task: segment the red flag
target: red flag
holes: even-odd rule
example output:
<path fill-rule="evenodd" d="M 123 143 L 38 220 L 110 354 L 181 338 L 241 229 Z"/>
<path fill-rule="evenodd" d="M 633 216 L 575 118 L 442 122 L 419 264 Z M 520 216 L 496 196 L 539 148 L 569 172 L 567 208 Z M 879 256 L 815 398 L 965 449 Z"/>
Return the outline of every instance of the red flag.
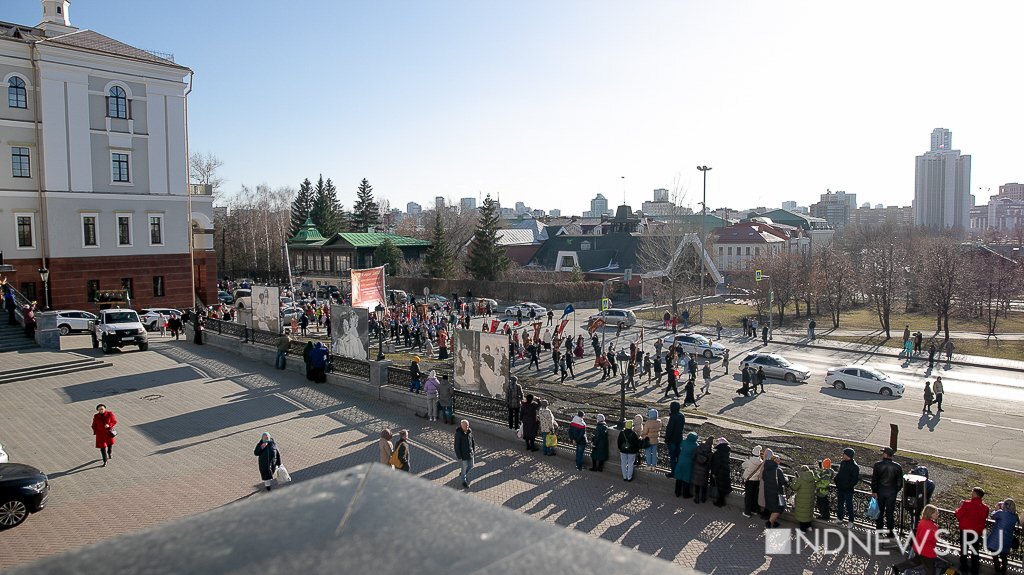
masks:
<path fill-rule="evenodd" d="M 588 333 L 592 336 L 596 333 L 595 332 L 605 324 L 605 320 L 602 318 L 598 318 L 592 322 L 587 328 Z"/>
<path fill-rule="evenodd" d="M 569 320 L 564 318 L 556 329 L 555 336 L 560 336 L 562 333 L 564 329 L 569 322 Z"/>
<path fill-rule="evenodd" d="M 496 333 L 498 326 L 500 322 L 498 319 L 493 319 L 491 322 L 490 328 L 490 332 L 492 333 Z"/>
<path fill-rule="evenodd" d="M 539 341 L 540 337 L 540 332 L 542 324 L 541 322 L 536 322 L 532 325 L 534 326 L 534 339 Z"/>

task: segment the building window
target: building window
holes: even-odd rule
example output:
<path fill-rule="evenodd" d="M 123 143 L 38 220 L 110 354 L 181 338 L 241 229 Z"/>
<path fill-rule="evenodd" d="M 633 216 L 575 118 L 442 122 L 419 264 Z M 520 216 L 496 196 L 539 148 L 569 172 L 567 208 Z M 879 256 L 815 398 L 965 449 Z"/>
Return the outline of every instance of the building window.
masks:
<path fill-rule="evenodd" d="M 122 289 L 126 290 L 128 298 L 134 298 L 133 282 L 133 278 L 122 278 L 121 283 Z"/>
<path fill-rule="evenodd" d="M 129 115 L 128 110 L 128 100 L 125 90 L 119 86 L 114 86 L 110 88 L 107 98 L 107 105 L 108 111 L 107 116 L 113 118 L 128 119 Z"/>
<path fill-rule="evenodd" d="M 17 247 L 20 249 L 31 249 L 35 248 L 34 222 L 34 214 L 15 214 L 17 235 Z"/>
<path fill-rule="evenodd" d="M 130 154 L 119 152 L 111 152 L 112 168 L 112 181 L 116 183 L 130 183 Z"/>
<path fill-rule="evenodd" d="M 27 109 L 27 94 L 25 81 L 21 77 L 13 76 L 8 81 L 8 87 L 9 107 Z"/>
<path fill-rule="evenodd" d="M 11 147 L 12 169 L 12 176 L 16 178 L 31 178 L 30 161 L 30 155 L 28 147 Z"/>
<path fill-rule="evenodd" d="M 759 247 L 755 247 L 754 251 L 755 255 L 756 256 L 760 256 L 760 249 Z"/>
<path fill-rule="evenodd" d="M 132 235 L 131 231 L 132 217 L 130 214 L 119 214 L 117 217 L 118 239 L 118 246 L 132 246 Z"/>
<path fill-rule="evenodd" d="M 153 276 L 153 297 L 164 297 L 164 276 Z"/>
<path fill-rule="evenodd" d="M 83 247 L 98 247 L 97 224 L 98 215 L 94 214 L 82 214 Z"/>
<path fill-rule="evenodd" d="M 100 288 L 100 284 L 99 280 L 87 280 L 87 301 L 92 302 L 97 302 Z"/>
<path fill-rule="evenodd" d="M 149 215 L 150 241 L 150 245 L 163 245 L 162 225 L 163 217 L 162 215 Z"/>
<path fill-rule="evenodd" d="M 21 293 L 30 301 L 36 301 L 37 296 L 36 289 L 36 282 L 21 282 Z"/>
<path fill-rule="evenodd" d="M 351 256 L 346 254 L 347 255 L 336 255 L 337 271 L 345 271 L 351 269 Z"/>
<path fill-rule="evenodd" d="M 751 254 L 751 249 L 750 247 L 746 247 L 745 250 L 745 255 L 750 256 Z"/>
<path fill-rule="evenodd" d="M 728 247 L 727 250 L 727 255 L 731 256 L 732 254 L 733 256 L 733 249 L 732 247 Z"/>
<path fill-rule="evenodd" d="M 723 247 L 719 247 L 718 250 L 718 254 L 720 257 L 724 255 L 724 249 Z"/>

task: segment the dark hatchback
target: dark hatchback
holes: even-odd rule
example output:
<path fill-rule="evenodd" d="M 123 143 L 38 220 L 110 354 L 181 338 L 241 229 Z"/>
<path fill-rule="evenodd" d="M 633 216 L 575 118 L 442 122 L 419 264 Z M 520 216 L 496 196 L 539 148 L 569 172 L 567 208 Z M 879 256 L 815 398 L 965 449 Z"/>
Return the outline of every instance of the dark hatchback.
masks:
<path fill-rule="evenodd" d="M 37 468 L 23 464 L 11 463 L 2 463 L 0 467 L 0 530 L 16 527 L 26 520 L 29 514 L 37 512 L 44 508 L 49 494 L 49 485 L 46 475 Z"/>

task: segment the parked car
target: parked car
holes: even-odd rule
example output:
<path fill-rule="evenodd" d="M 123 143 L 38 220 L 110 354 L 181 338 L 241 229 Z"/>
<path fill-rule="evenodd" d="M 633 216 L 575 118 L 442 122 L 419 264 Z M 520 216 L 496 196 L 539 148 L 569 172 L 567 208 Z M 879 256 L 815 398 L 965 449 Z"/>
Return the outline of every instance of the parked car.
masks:
<path fill-rule="evenodd" d="M 713 342 L 702 335 L 694 333 L 681 333 L 679 334 L 669 335 L 662 340 L 666 350 L 672 347 L 681 347 L 683 352 L 688 354 L 693 353 L 709 359 L 723 355 L 727 348 L 719 343 Z"/>
<path fill-rule="evenodd" d="M 778 354 L 766 353 L 754 353 L 746 356 L 740 363 L 740 369 L 754 369 L 763 368 L 766 377 L 783 379 L 789 382 L 804 381 L 810 377 L 810 369 L 800 364 L 793 364 Z"/>
<path fill-rule="evenodd" d="M 824 382 L 837 390 L 854 390 L 880 394 L 884 396 L 902 396 L 904 392 L 904 386 L 891 378 L 888 374 L 872 367 L 861 365 L 849 365 L 828 369 Z"/>
<path fill-rule="evenodd" d="M 492 311 L 497 311 L 498 307 L 498 303 L 496 300 L 489 298 L 474 298 L 477 302 L 481 303 L 485 306 L 490 305 Z"/>
<path fill-rule="evenodd" d="M 96 321 L 97 316 L 91 312 L 79 310 L 61 310 L 57 312 L 56 323 L 61 335 L 66 335 L 78 332 L 86 332 L 90 331 L 90 322 Z"/>
<path fill-rule="evenodd" d="M 286 307 L 281 309 L 281 316 L 283 320 L 290 322 L 293 317 L 297 320 L 301 319 L 304 312 L 301 308 L 297 307 Z"/>
<path fill-rule="evenodd" d="M 613 308 L 602 311 L 588 318 L 588 326 L 599 319 L 604 319 L 605 325 L 616 326 L 620 326 L 625 328 L 629 328 L 635 325 L 637 319 L 634 313 L 630 310 Z"/>
<path fill-rule="evenodd" d="M 218 300 L 223 303 L 229 305 L 233 303 L 234 299 L 232 295 L 228 292 L 221 289 L 218 293 Z"/>
<path fill-rule="evenodd" d="M 146 351 L 148 347 L 148 340 L 145 329 L 138 315 L 134 310 L 112 308 L 99 311 L 99 316 L 92 328 L 92 340 L 93 348 L 101 347 L 104 353 L 109 353 L 112 349 L 135 345 L 141 351 Z"/>
<path fill-rule="evenodd" d="M 425 297 L 425 304 L 432 306 L 443 306 L 447 304 L 449 300 L 445 297 L 441 295 L 433 293 Z"/>
<path fill-rule="evenodd" d="M 24 522 L 30 514 L 38 512 L 44 508 L 48 498 L 49 490 L 49 484 L 46 475 L 36 468 L 28 465 L 13 463 L 0 463 L 0 530 L 13 528 Z"/>
<path fill-rule="evenodd" d="M 522 314 L 524 318 L 529 318 L 531 310 L 535 311 L 537 318 L 546 317 L 547 309 L 540 305 L 532 302 L 522 302 L 506 308 L 505 315 L 509 317 L 517 317 L 517 311 L 522 310 Z"/>
<path fill-rule="evenodd" d="M 402 290 L 387 290 L 387 301 L 390 303 L 400 304 L 408 301 L 408 296 L 406 292 Z"/>
<path fill-rule="evenodd" d="M 170 308 L 146 308 L 142 310 L 141 321 L 147 330 L 152 331 L 158 331 L 160 326 L 157 323 L 161 314 L 163 315 L 165 321 L 169 320 L 172 315 L 176 315 L 180 317 L 183 313 L 179 310 Z"/>

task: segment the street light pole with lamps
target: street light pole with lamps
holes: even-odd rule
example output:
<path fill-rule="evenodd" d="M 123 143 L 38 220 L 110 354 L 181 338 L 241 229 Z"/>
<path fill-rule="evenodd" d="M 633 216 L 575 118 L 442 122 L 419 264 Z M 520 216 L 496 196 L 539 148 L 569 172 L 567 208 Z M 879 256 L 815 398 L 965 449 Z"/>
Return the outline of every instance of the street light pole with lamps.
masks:
<path fill-rule="evenodd" d="M 705 165 L 701 165 L 696 167 L 703 175 L 703 197 L 701 215 L 701 235 L 700 240 L 701 252 L 700 256 L 701 264 L 700 290 L 699 311 L 699 322 L 703 325 L 704 290 L 705 292 L 705 257 L 706 253 L 705 242 L 705 223 L 707 210 L 706 201 L 706 184 L 707 174 L 712 168 Z"/>
<path fill-rule="evenodd" d="M 44 310 L 50 310 L 49 285 L 49 277 L 50 273 L 48 269 L 44 267 L 37 270 L 44 285 L 44 300 L 43 304 Z"/>

